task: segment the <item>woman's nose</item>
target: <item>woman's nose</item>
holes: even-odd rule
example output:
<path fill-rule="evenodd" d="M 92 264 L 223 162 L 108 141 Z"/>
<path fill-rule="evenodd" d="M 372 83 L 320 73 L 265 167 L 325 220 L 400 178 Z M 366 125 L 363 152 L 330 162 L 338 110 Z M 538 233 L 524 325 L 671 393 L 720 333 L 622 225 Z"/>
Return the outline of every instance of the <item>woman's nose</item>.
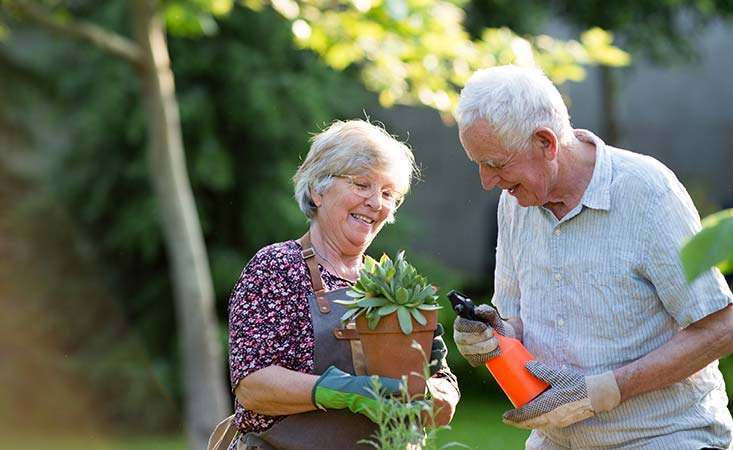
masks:
<path fill-rule="evenodd" d="M 367 206 L 376 210 L 381 210 L 383 206 L 383 201 L 382 197 L 381 192 L 377 190 L 377 191 L 373 192 L 370 196 L 365 199 Z"/>

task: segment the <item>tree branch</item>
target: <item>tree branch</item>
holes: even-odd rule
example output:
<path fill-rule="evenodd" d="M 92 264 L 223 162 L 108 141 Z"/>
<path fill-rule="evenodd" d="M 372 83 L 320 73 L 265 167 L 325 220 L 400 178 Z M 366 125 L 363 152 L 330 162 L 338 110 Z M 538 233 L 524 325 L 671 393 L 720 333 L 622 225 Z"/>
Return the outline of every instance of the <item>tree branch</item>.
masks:
<path fill-rule="evenodd" d="M 44 9 L 27 1 L 9 1 L 7 5 L 21 16 L 39 24 L 56 33 L 90 43 L 107 52 L 128 62 L 137 67 L 143 67 L 142 53 L 137 44 L 125 37 L 92 23 L 76 19 L 66 19 L 62 20 L 54 17 Z"/>

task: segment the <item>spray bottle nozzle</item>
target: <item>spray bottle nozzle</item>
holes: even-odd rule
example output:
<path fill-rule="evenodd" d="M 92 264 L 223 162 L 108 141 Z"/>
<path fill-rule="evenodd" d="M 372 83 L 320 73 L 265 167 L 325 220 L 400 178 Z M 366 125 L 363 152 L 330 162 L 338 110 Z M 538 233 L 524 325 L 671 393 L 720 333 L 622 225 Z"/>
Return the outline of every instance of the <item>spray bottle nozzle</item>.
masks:
<path fill-rule="evenodd" d="M 471 320 L 476 320 L 475 311 L 474 312 L 475 306 L 472 300 L 456 290 L 452 290 L 446 295 L 451 303 L 453 309 L 458 316 Z"/>

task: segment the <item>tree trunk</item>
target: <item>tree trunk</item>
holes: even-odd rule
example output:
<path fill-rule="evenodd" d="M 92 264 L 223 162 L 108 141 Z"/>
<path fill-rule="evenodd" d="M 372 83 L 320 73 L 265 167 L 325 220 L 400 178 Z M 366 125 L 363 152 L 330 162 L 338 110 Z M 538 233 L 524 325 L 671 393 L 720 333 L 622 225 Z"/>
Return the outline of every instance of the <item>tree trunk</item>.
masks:
<path fill-rule="evenodd" d="M 620 140 L 620 133 L 616 109 L 616 103 L 618 95 L 618 87 L 617 70 L 607 66 L 601 65 L 599 69 L 601 78 L 601 94 L 602 110 L 603 132 L 603 140 L 610 145 L 621 145 Z"/>
<path fill-rule="evenodd" d="M 191 449 L 199 450 L 205 447 L 208 434 L 229 409 L 221 349 L 219 343 L 213 298 L 213 289 L 205 246 L 186 167 L 178 107 L 163 23 L 158 16 L 156 0 L 134 0 L 132 18 L 136 41 L 142 52 L 142 67 L 140 71 L 144 107 L 148 118 L 148 154 L 150 175 L 158 203 L 174 288 L 177 324 L 183 367 L 185 417 L 188 441 Z"/>

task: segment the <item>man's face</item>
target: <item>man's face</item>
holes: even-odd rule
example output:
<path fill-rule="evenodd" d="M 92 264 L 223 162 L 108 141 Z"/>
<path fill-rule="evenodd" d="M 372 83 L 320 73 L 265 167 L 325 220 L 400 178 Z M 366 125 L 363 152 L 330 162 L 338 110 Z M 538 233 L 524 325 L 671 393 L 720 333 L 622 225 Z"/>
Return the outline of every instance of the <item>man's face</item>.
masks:
<path fill-rule="evenodd" d="M 555 159 L 554 154 L 550 155 L 544 149 L 542 139 L 533 137 L 529 151 L 513 151 L 504 147 L 496 136 L 487 122 L 482 119 L 475 122 L 469 127 L 460 131 L 459 137 L 469 159 L 477 164 L 483 189 L 488 191 L 496 187 L 506 191 L 517 199 L 518 203 L 523 207 L 544 205 L 549 202 L 549 196 Z"/>

